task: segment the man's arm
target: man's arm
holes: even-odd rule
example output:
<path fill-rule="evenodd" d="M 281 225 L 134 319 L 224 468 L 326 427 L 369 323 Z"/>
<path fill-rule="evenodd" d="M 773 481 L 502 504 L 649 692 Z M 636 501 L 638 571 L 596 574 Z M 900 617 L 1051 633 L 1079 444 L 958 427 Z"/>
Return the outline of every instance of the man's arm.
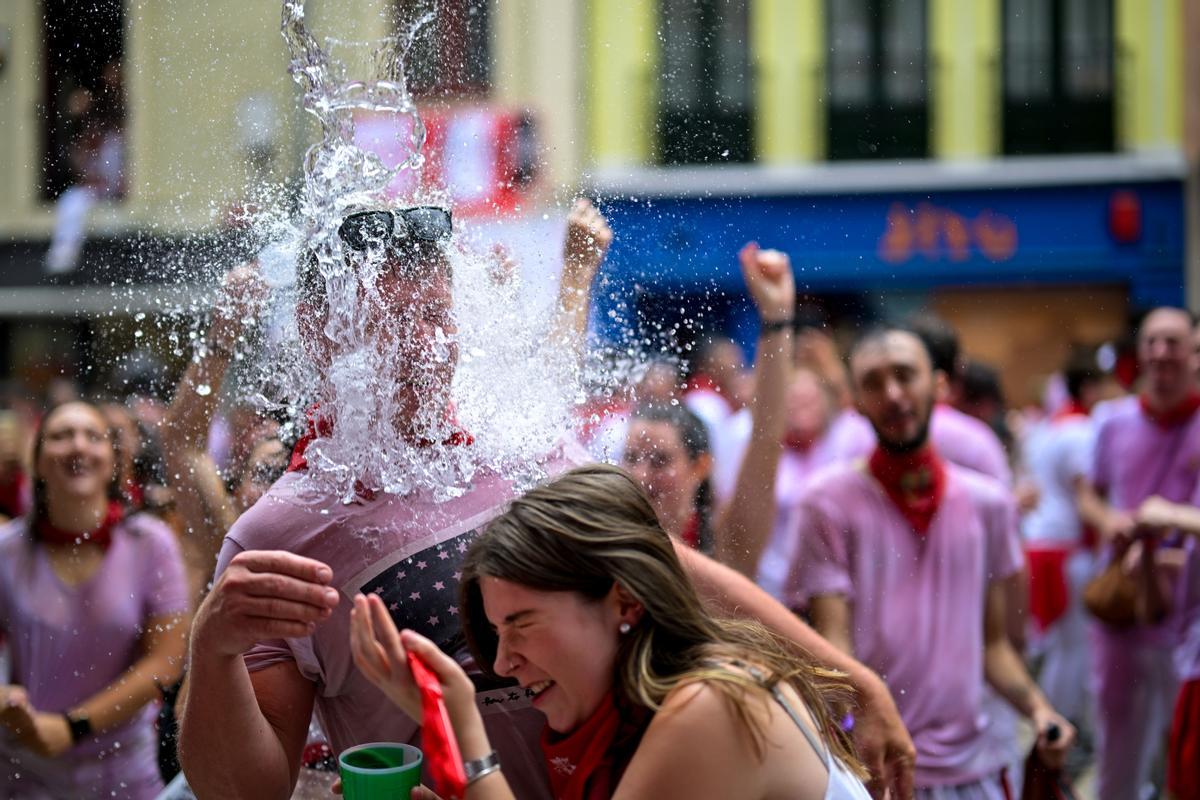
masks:
<path fill-rule="evenodd" d="M 985 634 L 984 668 L 985 680 L 1016 710 L 1031 720 L 1038 734 L 1038 747 L 1048 764 L 1060 766 L 1075 737 L 1075 731 L 1069 722 L 1055 711 L 1031 677 L 1008 637 L 1006 599 L 1008 589 L 1006 579 L 996 579 L 989 583 L 986 596 L 984 624 Z M 1052 727 L 1058 727 L 1059 735 L 1051 742 L 1048 733 Z"/>
<path fill-rule="evenodd" d="M 192 659 L 180 721 L 179 757 L 191 789 L 198 798 L 290 798 L 297 779 L 315 698 L 315 685 L 300 674 L 293 662 L 283 662 L 249 674 L 241 656 Z"/>
<path fill-rule="evenodd" d="M 317 623 L 328 618 L 338 599 L 338 592 L 328 585 L 333 571 L 322 563 L 281 551 L 244 551 L 233 557 L 198 612 L 194 621 L 188 679 L 181 701 L 180 758 L 190 785 L 199 798 L 288 798 L 293 789 L 312 711 L 315 686 L 301 675 L 293 662 L 284 662 L 250 674 L 242 656 L 259 641 L 310 636 Z"/>
<path fill-rule="evenodd" d="M 675 550 L 701 597 L 716 614 L 755 620 L 782 637 L 793 642 L 817 663 L 846 673 L 850 682 L 859 693 L 861 705 L 855 723 L 855 737 L 863 760 L 873 777 L 872 790 L 881 794 L 884 787 L 891 787 L 894 797 L 909 798 L 912 794 L 912 771 L 916 756 L 915 748 L 886 685 L 874 672 L 830 643 L 746 577 L 676 541 Z"/>
<path fill-rule="evenodd" d="M 851 612 L 849 603 L 843 595 L 824 595 L 811 597 L 809 609 L 815 629 L 823 638 L 850 656 L 854 654 L 851 632 Z"/>
<path fill-rule="evenodd" d="M 1132 535 L 1135 523 L 1132 515 L 1112 508 L 1097 488 L 1087 478 L 1079 477 L 1074 480 L 1076 496 L 1076 504 L 1079 515 L 1084 524 L 1093 528 L 1100 536 L 1102 543 L 1106 544 L 1116 539 L 1124 539 Z"/>
<path fill-rule="evenodd" d="M 739 254 L 743 274 L 763 327 L 759 337 L 754 370 L 755 391 L 751 403 L 752 432 L 737 475 L 733 496 L 719 514 L 716 526 L 716 552 L 719 560 L 748 576 L 754 575 L 764 546 L 769 538 L 776 515 L 776 503 L 763 500 L 775 496 L 776 477 L 784 433 L 787 384 L 791 373 L 792 323 L 796 293 L 790 260 L 778 251 L 760 251 L 757 245 L 747 244 Z"/>

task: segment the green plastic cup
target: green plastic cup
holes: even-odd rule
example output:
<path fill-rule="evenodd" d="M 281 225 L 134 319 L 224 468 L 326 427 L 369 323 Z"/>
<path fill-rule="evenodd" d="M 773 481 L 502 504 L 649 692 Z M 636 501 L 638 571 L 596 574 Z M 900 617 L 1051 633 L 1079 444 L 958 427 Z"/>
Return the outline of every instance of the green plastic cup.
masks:
<path fill-rule="evenodd" d="M 423 755 L 419 749 L 408 744 L 379 742 L 357 745 L 342 752 L 339 757 L 339 770 L 342 783 L 343 796 L 348 800 L 410 800 L 411 790 L 420 784 Z"/>

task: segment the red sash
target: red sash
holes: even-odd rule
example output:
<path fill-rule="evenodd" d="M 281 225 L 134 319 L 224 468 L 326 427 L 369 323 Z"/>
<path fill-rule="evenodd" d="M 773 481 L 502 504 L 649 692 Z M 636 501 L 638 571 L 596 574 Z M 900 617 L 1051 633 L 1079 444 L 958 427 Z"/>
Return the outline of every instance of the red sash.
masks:
<path fill-rule="evenodd" d="M 287 471 L 290 472 L 306 470 L 308 466 L 305 454 L 310 444 L 318 438 L 330 438 L 333 434 L 333 423 L 330 417 L 319 414 L 319 406 L 314 405 L 305 413 L 308 420 L 308 430 L 296 443 L 293 449 Z M 442 443 L 447 446 L 469 446 L 474 444 L 474 437 L 463 429 L 453 430 Z M 433 441 L 423 440 L 418 443 L 422 448 L 432 446 Z"/>
<path fill-rule="evenodd" d="M 47 544 L 62 545 L 70 545 L 82 542 L 94 542 L 106 550 L 111 546 L 113 529 L 125 518 L 124 507 L 118 501 L 110 501 L 107 506 L 106 515 L 98 527 L 91 531 L 81 532 L 64 530 L 53 525 L 46 516 L 42 516 L 37 523 L 38 538 Z"/>
<path fill-rule="evenodd" d="M 916 452 L 900 455 L 887 452 L 877 445 L 868 461 L 868 469 L 883 488 L 896 507 L 915 532 L 922 536 L 927 534 L 933 518 L 944 496 L 946 481 L 946 470 L 943 462 L 927 443 Z"/>
<path fill-rule="evenodd" d="M 1043 632 L 1064 614 L 1069 604 L 1069 595 L 1065 568 L 1066 562 L 1075 549 L 1071 546 L 1053 546 L 1039 545 L 1029 547 L 1026 552 L 1030 584 L 1030 612 L 1037 624 L 1038 630 Z"/>

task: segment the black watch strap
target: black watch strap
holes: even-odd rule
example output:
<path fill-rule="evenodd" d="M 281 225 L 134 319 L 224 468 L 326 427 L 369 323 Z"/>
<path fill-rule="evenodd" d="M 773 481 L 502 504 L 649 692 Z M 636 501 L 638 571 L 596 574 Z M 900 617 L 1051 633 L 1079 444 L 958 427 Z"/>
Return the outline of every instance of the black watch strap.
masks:
<path fill-rule="evenodd" d="M 92 734 L 92 729 L 90 718 L 86 715 L 78 713 L 67 713 L 63 715 L 66 719 L 69 727 L 71 738 L 73 743 L 77 743 L 83 738 Z"/>
<path fill-rule="evenodd" d="M 760 335 L 767 335 L 783 331 L 792 329 L 794 322 L 793 318 L 784 320 L 770 321 L 764 321 L 760 323 Z"/>

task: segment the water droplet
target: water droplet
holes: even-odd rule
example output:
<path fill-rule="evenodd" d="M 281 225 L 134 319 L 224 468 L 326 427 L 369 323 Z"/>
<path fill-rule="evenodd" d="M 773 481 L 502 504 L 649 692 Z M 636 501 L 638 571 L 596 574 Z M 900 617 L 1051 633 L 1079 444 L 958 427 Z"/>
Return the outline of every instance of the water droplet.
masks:
<path fill-rule="evenodd" d="M 203 397 L 209 396 L 212 392 L 211 386 L 207 384 L 199 384 L 196 388 L 196 393 Z"/>

